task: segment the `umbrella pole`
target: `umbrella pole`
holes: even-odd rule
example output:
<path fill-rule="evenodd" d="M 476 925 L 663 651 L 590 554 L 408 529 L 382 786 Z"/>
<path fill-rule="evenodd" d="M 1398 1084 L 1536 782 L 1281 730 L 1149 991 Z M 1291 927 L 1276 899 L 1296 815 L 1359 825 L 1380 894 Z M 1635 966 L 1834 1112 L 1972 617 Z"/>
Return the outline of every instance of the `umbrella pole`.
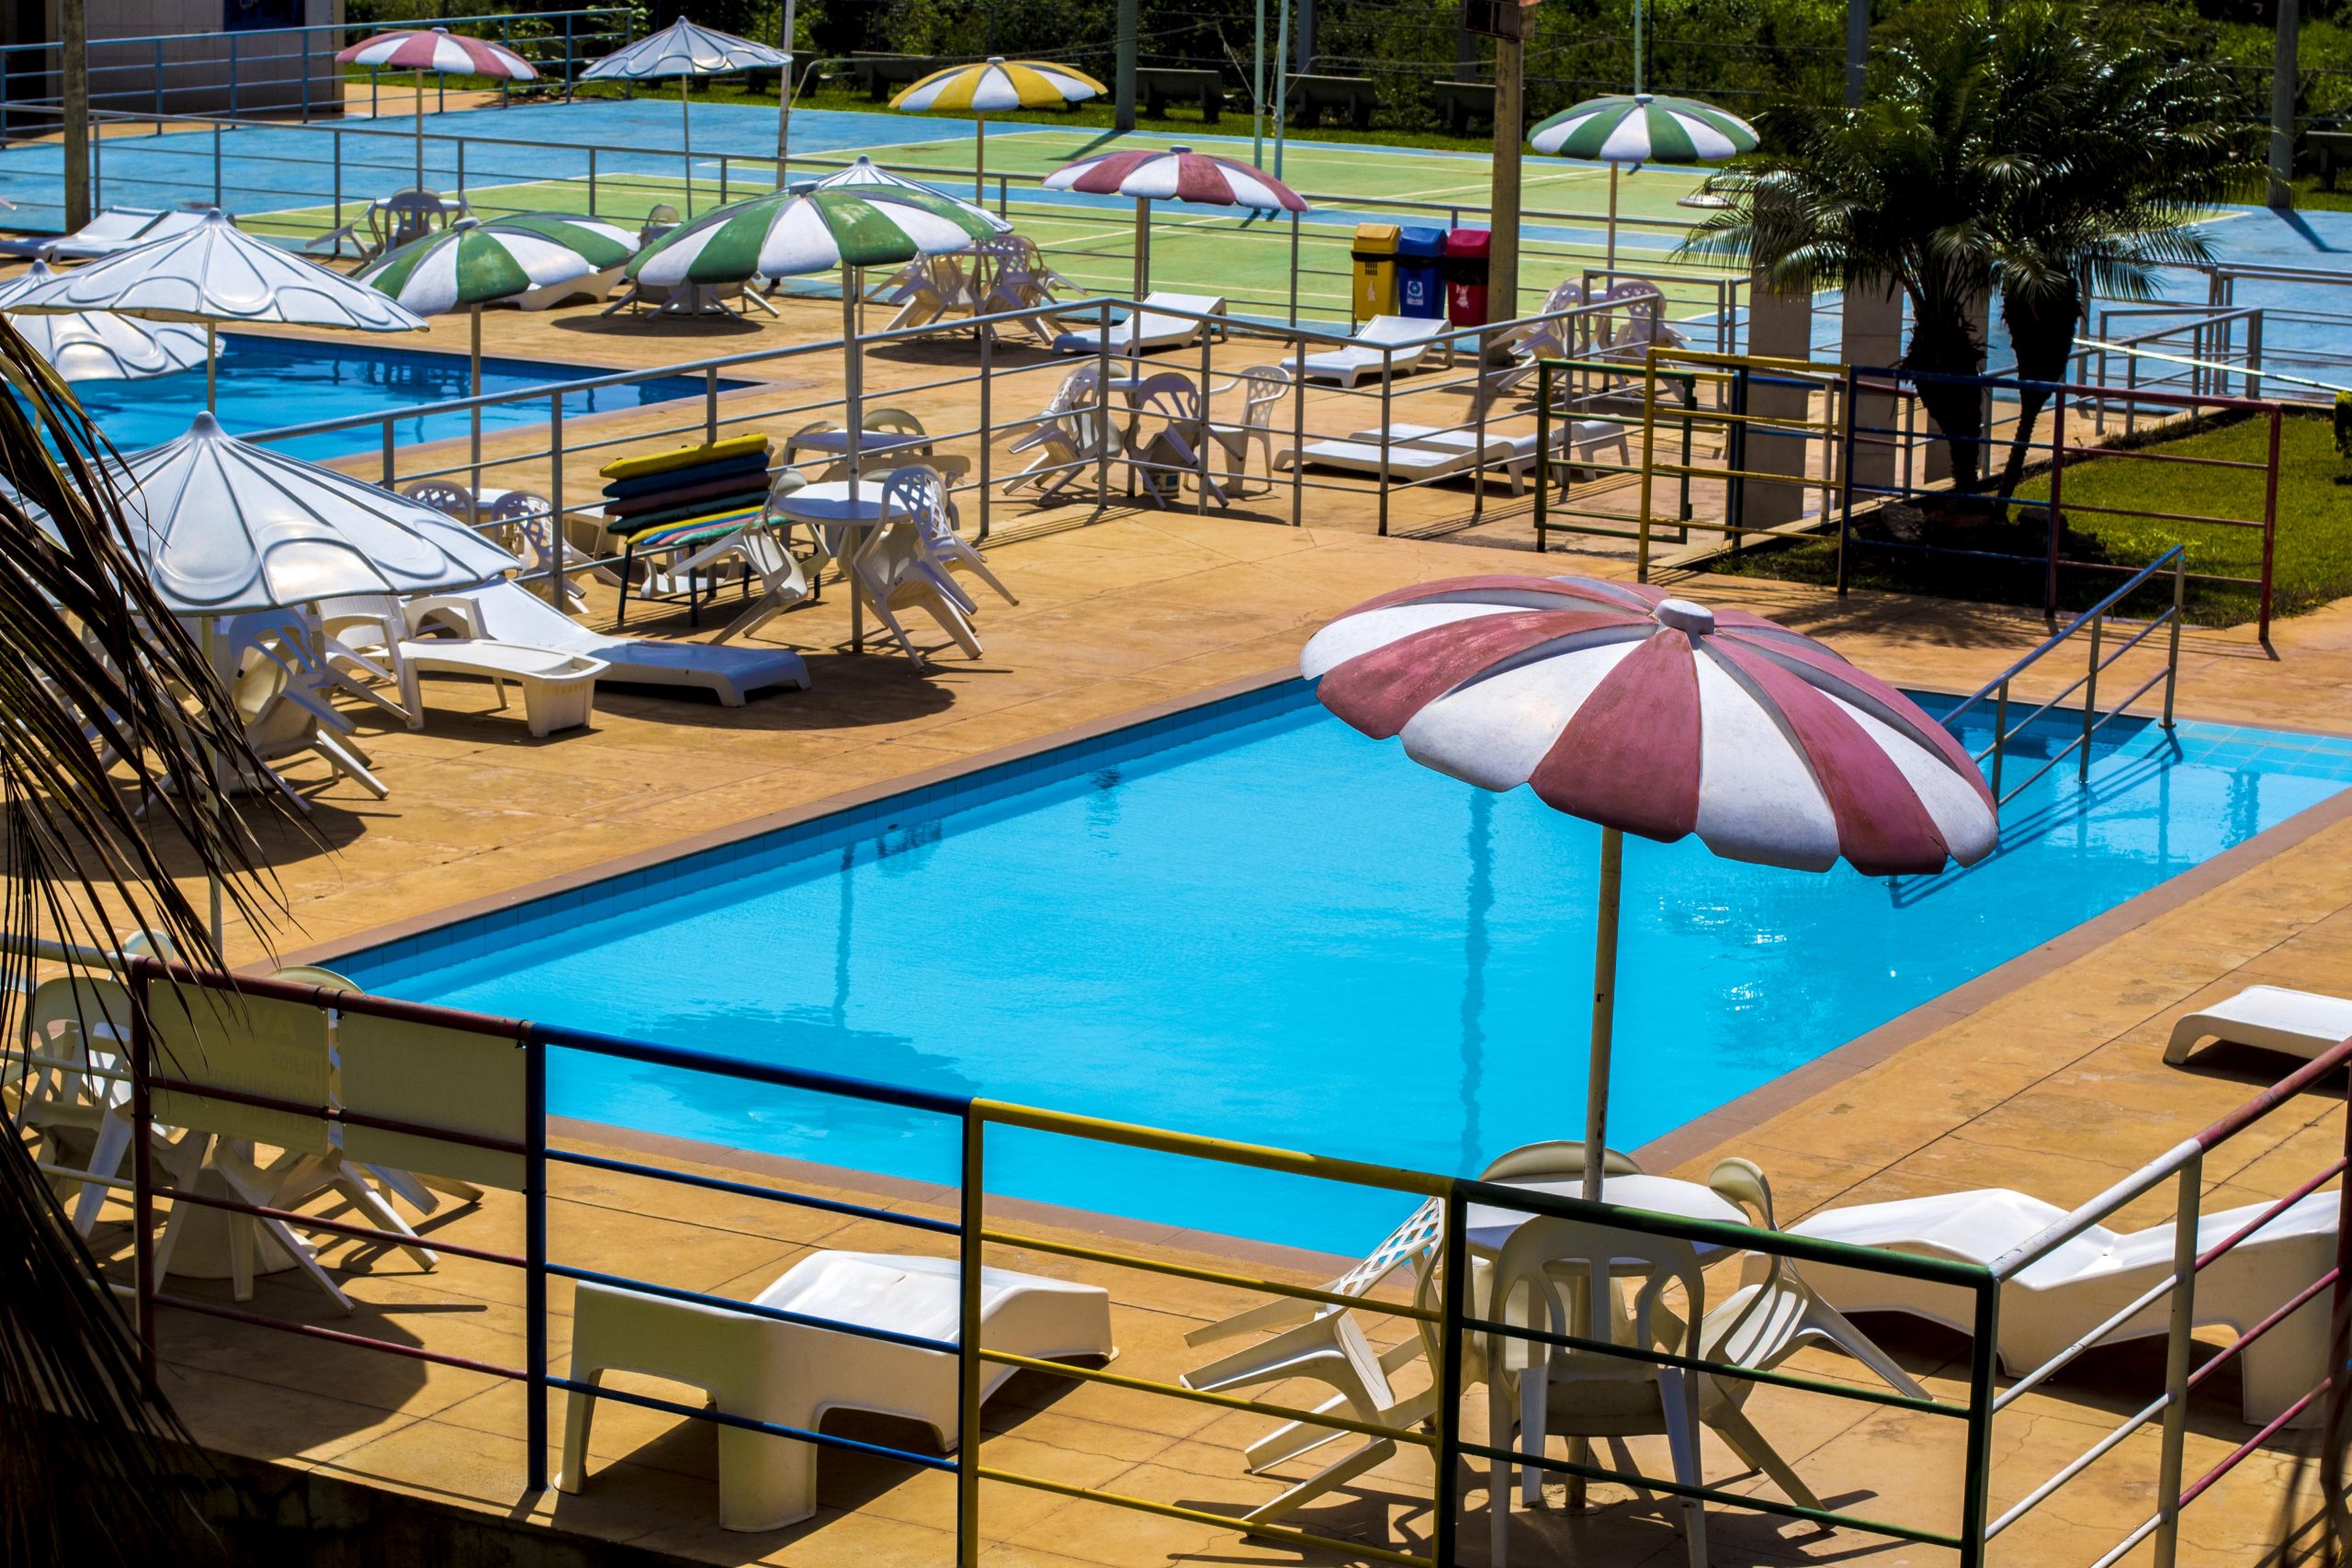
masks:
<path fill-rule="evenodd" d="M 1610 164 L 1610 185 L 1606 247 L 1605 271 L 1608 275 L 1607 285 L 1612 287 L 1615 282 L 1616 240 L 1617 236 L 1619 165 L 1613 160 Z"/>
<path fill-rule="evenodd" d="M 1139 304 L 1148 290 L 1149 268 L 1148 197 L 1137 197 L 1136 202 L 1134 283 L 1134 298 Z"/>
<path fill-rule="evenodd" d="M 975 202 L 985 209 L 985 135 L 986 124 L 985 114 L 975 112 L 977 130 L 975 173 Z"/>
<path fill-rule="evenodd" d="M 208 413 L 216 412 L 216 384 L 217 329 L 214 321 L 208 320 L 206 323 L 206 405 Z"/>
<path fill-rule="evenodd" d="M 1619 922 L 1623 842 L 1619 829 L 1603 827 L 1600 850 L 1600 884 L 1594 967 L 1582 1196 L 1596 1201 L 1602 1195 Z"/>
<path fill-rule="evenodd" d="M 470 308 L 470 367 L 469 397 L 479 400 L 482 389 L 481 373 L 482 360 L 481 337 L 482 305 L 477 303 Z M 478 495 L 481 490 L 481 409 L 478 400 L 470 410 L 470 488 Z"/>
<path fill-rule="evenodd" d="M 680 78 L 681 96 L 682 140 L 684 151 L 685 190 L 685 214 L 688 219 L 693 217 L 691 133 L 689 104 L 690 77 L 682 74 Z"/>
<path fill-rule="evenodd" d="M 850 517 L 856 518 L 859 501 L 863 415 L 862 352 L 857 334 L 857 300 L 862 292 L 861 268 L 846 265 L 843 270 L 843 310 L 844 385 L 846 439 L 845 462 L 849 477 Z M 854 527 L 843 530 L 842 570 L 846 578 L 851 611 L 851 652 L 863 652 L 863 602 L 860 586 L 851 569 L 862 539 Z"/>
<path fill-rule="evenodd" d="M 209 931 L 216 962 L 226 961 L 222 950 L 224 927 L 223 889 L 217 865 L 210 863 L 214 857 L 208 857 L 207 874 Z M 216 827 L 223 820 L 222 783 L 216 753 L 208 739 L 202 749 L 202 759 L 208 773 Z M 209 615 L 200 617 L 200 651 L 208 671 L 213 671 L 216 656 L 216 619 Z"/>
<path fill-rule="evenodd" d="M 424 71 L 420 68 L 413 73 L 414 92 L 414 152 L 415 164 L 414 186 L 419 191 L 424 188 L 424 107 L 423 94 Z"/>

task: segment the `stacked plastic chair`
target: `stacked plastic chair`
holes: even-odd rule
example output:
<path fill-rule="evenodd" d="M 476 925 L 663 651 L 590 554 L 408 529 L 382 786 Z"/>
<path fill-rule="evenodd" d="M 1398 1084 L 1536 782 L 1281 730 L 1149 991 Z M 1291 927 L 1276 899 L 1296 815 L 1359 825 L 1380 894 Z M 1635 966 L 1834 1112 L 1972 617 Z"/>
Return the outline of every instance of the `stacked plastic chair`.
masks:
<path fill-rule="evenodd" d="M 770 438 L 762 433 L 612 462 L 603 467 L 605 529 L 625 544 L 618 620 L 623 623 L 638 558 L 704 545 L 762 522 L 769 487 Z M 694 578 L 684 583 L 691 616 L 698 623 L 699 601 Z M 639 586 L 639 599 L 656 596 L 657 584 L 650 562 L 646 581 Z"/>

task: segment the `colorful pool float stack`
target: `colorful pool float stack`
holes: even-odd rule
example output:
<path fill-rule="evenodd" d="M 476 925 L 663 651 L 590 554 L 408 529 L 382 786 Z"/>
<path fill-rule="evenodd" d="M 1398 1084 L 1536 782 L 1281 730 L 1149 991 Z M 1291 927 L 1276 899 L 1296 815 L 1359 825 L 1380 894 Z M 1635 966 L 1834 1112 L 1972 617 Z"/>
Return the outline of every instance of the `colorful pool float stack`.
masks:
<path fill-rule="evenodd" d="M 629 570 L 638 553 L 677 548 L 716 538 L 757 522 L 763 512 L 769 490 L 770 437 L 762 433 L 614 461 L 603 467 L 605 531 L 625 541 L 621 614 L 625 616 Z"/>

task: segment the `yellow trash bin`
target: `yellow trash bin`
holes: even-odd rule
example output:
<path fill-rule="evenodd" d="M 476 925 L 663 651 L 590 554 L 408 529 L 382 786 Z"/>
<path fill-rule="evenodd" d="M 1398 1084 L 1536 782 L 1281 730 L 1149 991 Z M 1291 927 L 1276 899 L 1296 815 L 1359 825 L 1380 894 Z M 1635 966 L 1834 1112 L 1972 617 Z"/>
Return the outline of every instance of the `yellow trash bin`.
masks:
<path fill-rule="evenodd" d="M 1368 223 L 1357 226 L 1352 245 L 1353 276 L 1352 307 L 1354 322 L 1361 323 L 1377 316 L 1396 313 L 1396 255 L 1401 233 L 1398 225 Z"/>

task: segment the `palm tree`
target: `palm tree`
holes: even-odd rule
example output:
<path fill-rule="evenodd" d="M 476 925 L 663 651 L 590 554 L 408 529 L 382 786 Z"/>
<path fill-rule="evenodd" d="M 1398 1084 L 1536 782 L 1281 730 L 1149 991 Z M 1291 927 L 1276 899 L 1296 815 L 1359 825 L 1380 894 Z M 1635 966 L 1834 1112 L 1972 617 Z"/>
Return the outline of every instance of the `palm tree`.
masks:
<path fill-rule="evenodd" d="M 2231 85 L 2220 71 L 2134 47 L 2117 48 L 2086 36 L 2072 17 L 2045 3 L 2005 11 L 1987 65 L 2001 96 L 1996 120 L 2015 152 L 1990 221 L 2000 303 L 2021 381 L 2061 383 L 2091 298 L 2154 299 L 2156 267 L 2207 263 L 2213 254 L 2205 234 L 2189 225 L 2213 205 L 2246 192 L 2256 168 Z M 2048 390 L 2028 385 L 1999 490 L 2006 501 L 2021 476 Z"/>
<path fill-rule="evenodd" d="M 1873 68 L 1871 96 L 1857 109 L 1784 107 L 1759 116 L 1768 149 L 1717 179 L 1731 202 L 1683 247 L 1690 254 L 1755 266 L 1776 289 L 1903 289 L 1914 321 L 1902 367 L 1919 375 L 1918 396 L 1951 445 L 1955 489 L 1980 489 L 1984 439 L 1979 389 L 1939 378 L 1980 375 L 1985 361 L 1979 315 L 1997 293 L 2023 380 L 2061 381 L 2089 297 L 2150 299 L 2156 266 L 2209 259 L 2208 242 L 2187 223 L 2237 187 L 2250 168 L 2227 85 L 2214 71 L 2086 34 L 2070 13 L 2041 0 L 2004 9 L 1997 26 L 1982 13 L 1926 6 L 1910 14 Z M 2046 392 L 2028 390 L 2002 491 L 2014 488 Z"/>
<path fill-rule="evenodd" d="M 198 869 L 222 875 L 238 909 L 256 927 L 277 903 L 249 832 L 220 801 L 214 781 L 253 761 L 228 696 L 143 574 L 119 502 L 98 467 L 107 446 L 55 372 L 0 319 L 0 372 L 16 396 L 0 399 L 0 928 L 13 940 L 0 951 L 0 997 L 19 998 L 34 964 L 23 939 L 43 930 L 64 942 L 100 943 L 119 928 L 166 933 L 194 962 L 218 963 L 208 925 L 172 879 L 165 840 L 181 840 Z M 198 1562 L 219 1554 L 189 1491 L 185 1430 L 157 1393 L 143 1385 L 131 1326 L 32 1159 L 11 1115 L 0 1113 L 0 1562 Z M 20 1039 L 13 1021 L 0 1015 L 0 1054 Z"/>
<path fill-rule="evenodd" d="M 1758 117 L 1765 149 L 1715 177 L 1713 187 L 1730 198 L 1677 253 L 1751 268 L 1775 291 L 1808 293 L 1832 288 L 1851 296 L 1899 287 L 1909 304 L 1913 330 L 1901 366 L 1920 375 L 1918 397 L 1950 441 L 1956 483 L 1973 488 L 1984 435 L 1976 389 L 1937 378 L 1975 376 L 1983 371 L 1985 347 L 1978 314 L 1994 284 L 1994 242 L 1985 221 L 2007 171 L 1999 149 L 1998 83 L 1990 76 L 1984 19 L 1959 17 L 1947 26 L 1917 26 L 1898 35 L 1874 62 L 1871 95 L 1857 108 L 1777 106 Z"/>

